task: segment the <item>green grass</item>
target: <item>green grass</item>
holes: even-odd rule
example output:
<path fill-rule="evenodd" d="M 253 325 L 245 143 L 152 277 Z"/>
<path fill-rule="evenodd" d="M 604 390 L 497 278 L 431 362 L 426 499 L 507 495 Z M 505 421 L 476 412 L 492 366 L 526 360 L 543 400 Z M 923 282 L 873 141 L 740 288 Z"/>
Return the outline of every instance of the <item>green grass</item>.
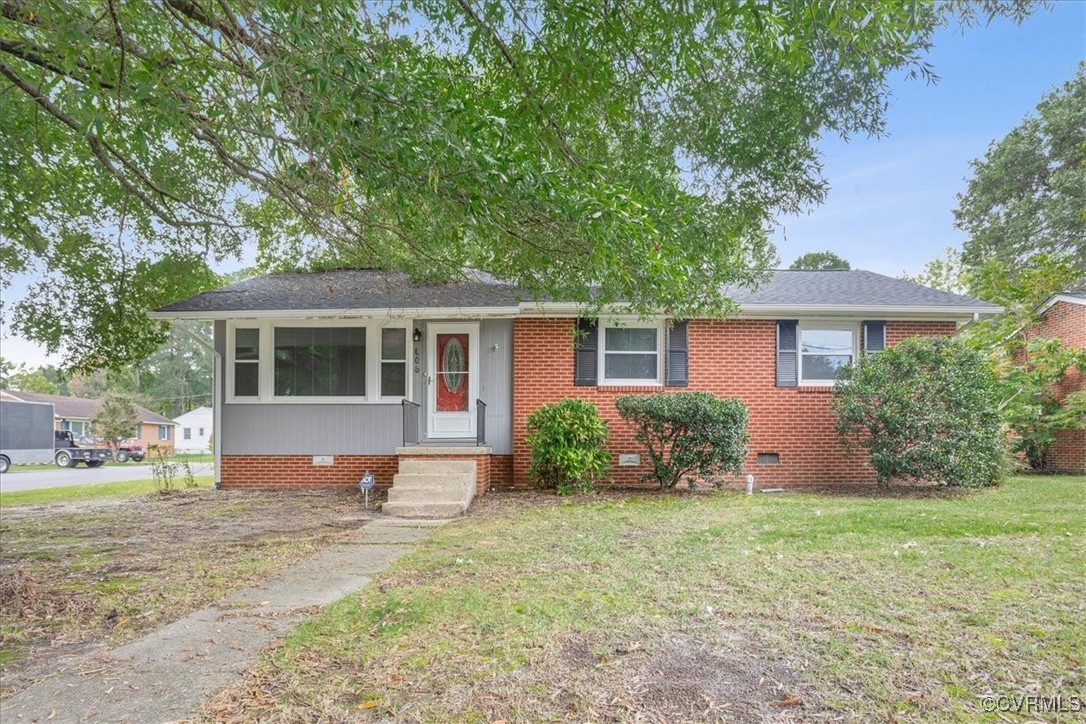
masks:
<path fill-rule="evenodd" d="M 55 487 L 41 489 L 0 493 L 0 508 L 35 504 L 67 502 L 85 500 L 131 496 L 155 492 L 154 479 Z M 210 487 L 214 482 L 214 476 L 195 476 L 196 487 Z"/>
<path fill-rule="evenodd" d="M 470 518 L 445 526 L 358 595 L 345 598 L 295 631 L 254 676 L 278 698 L 270 707 L 228 692 L 213 703 L 238 717 L 289 719 L 296 715 L 341 720 L 364 716 L 450 721 L 623 720 L 646 714 L 672 719 L 773 717 L 794 698 L 797 717 L 947 721 L 984 718 L 979 697 L 986 694 L 1080 695 L 1086 685 L 1086 580 L 1086 479 L 1067 477 L 1014 478 L 1001 487 L 951 497 L 889 498 L 782 495 L 635 496 L 531 510 L 506 516 Z"/>

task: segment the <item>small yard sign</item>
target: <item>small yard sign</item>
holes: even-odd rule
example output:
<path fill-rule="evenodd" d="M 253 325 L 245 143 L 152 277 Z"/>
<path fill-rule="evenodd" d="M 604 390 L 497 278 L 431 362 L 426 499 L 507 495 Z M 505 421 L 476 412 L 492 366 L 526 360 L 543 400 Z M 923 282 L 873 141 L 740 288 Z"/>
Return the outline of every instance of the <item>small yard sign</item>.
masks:
<path fill-rule="evenodd" d="M 375 478 L 373 474 L 368 471 L 366 471 L 359 484 L 361 489 L 364 493 L 365 499 L 364 505 L 368 508 L 368 496 L 369 490 L 373 488 L 375 483 Z"/>

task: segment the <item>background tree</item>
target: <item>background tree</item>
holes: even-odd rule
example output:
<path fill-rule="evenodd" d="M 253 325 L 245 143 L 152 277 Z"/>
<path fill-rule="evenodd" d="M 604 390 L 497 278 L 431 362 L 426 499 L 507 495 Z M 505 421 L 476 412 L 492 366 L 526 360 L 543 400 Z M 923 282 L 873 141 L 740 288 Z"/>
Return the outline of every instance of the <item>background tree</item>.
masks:
<path fill-rule="evenodd" d="M 850 263 L 832 251 L 824 251 L 822 252 L 809 252 L 797 258 L 789 268 L 792 270 L 847 270 L 851 269 Z"/>
<path fill-rule="evenodd" d="M 105 396 L 99 409 L 92 421 L 91 426 L 95 435 L 105 441 L 115 445 L 121 441 L 133 437 L 137 425 L 141 422 L 139 413 L 135 404 L 130 397 L 115 393 L 111 393 Z"/>
<path fill-rule="evenodd" d="M 994 259 L 1022 266 L 1025 260 L 1041 251 L 1086 271 L 1086 65 L 1085 61 L 1079 67 L 1073 79 L 1046 96 L 1038 105 L 1036 115 L 1028 117 L 1004 138 L 990 146 L 984 158 L 971 163 L 973 175 L 955 213 L 955 225 L 970 235 L 964 246 L 963 259 L 968 265 L 977 266 Z"/>
<path fill-rule="evenodd" d="M 943 257 L 937 257 L 927 262 L 919 274 L 912 276 L 903 273 L 902 278 L 913 282 L 944 291 L 965 295 L 970 293 L 971 289 L 972 270 L 963 263 L 961 251 L 953 247 L 946 247 Z"/>
<path fill-rule="evenodd" d="M 682 317 L 728 310 L 720 285 L 755 281 L 774 254 L 766 232 L 777 214 L 802 210 L 826 194 L 815 143 L 825 134 L 882 133 L 889 72 L 932 76 L 922 59 L 935 29 L 955 15 L 969 23 L 1002 13 L 1021 18 L 1033 4 L 959 1 L 729 3 L 695 0 L 677 8 L 650 0 L 580 4 L 565 0 L 411 0 L 390 3 L 174 0 L 99 4 L 68 0 L 3 1 L 0 16 L 0 95 L 0 262 L 9 274 L 28 270 L 41 280 L 14 309 L 15 330 L 64 354 L 68 365 L 122 367 L 144 357 L 165 339 L 166 325 L 146 323 L 142 311 L 214 285 L 212 265 L 254 239 L 266 267 L 337 264 L 403 269 L 417 276 L 452 278 L 474 265 L 536 293 L 584 301 L 595 284 L 600 305 L 620 299 Z M 57 296 L 73 301 L 63 314 L 55 313 Z"/>

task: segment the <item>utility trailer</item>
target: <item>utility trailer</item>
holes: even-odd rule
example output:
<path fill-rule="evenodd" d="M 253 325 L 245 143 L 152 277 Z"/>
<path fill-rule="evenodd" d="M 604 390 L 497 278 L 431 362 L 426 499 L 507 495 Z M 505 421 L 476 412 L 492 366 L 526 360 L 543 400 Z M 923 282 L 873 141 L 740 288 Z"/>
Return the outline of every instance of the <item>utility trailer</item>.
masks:
<path fill-rule="evenodd" d="M 12 464 L 41 464 L 55 461 L 54 416 L 54 406 L 49 403 L 10 401 L 2 400 L 0 404 L 0 473 L 7 472 Z"/>

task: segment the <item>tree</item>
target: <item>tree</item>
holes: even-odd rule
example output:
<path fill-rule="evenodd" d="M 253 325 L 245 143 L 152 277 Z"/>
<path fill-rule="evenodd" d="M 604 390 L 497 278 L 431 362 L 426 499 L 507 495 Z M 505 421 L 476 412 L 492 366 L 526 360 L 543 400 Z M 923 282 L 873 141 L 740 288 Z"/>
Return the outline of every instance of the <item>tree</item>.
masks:
<path fill-rule="evenodd" d="M 101 405 L 92 421 L 92 428 L 97 436 L 110 443 L 115 445 L 121 441 L 132 437 L 137 425 L 141 422 L 139 413 L 133 401 L 129 397 L 115 393 L 109 393 L 103 400 Z"/>
<path fill-rule="evenodd" d="M 833 390 L 833 409 L 837 416 L 836 429 L 846 446 L 866 449 L 880 484 L 888 487 L 894 480 L 905 479 L 969 487 L 987 486 L 999 482 L 1004 470 L 1004 435 L 997 405 L 996 378 L 985 356 L 957 338 L 910 338 L 882 352 L 865 357 L 856 365 L 844 367 Z"/>
<path fill-rule="evenodd" d="M 165 339 L 166 326 L 142 319 L 143 311 L 216 284 L 209 266 L 255 240 L 265 268 L 334 264 L 394 268 L 430 278 L 453 278 L 472 265 L 542 294 L 603 304 L 617 300 L 678 315 L 728 311 L 721 284 L 758 281 L 773 252 L 766 232 L 776 214 L 804 209 L 825 194 L 816 145 L 823 133 L 882 133 L 888 73 L 933 76 L 922 60 L 936 28 L 956 15 L 969 24 L 996 15 L 1025 16 L 1033 3 L 908 2 L 876 4 L 835 2 L 731 3 L 695 0 L 678 9 L 649 0 L 594 4 L 555 0 L 407 0 L 397 3 L 172 0 L 97 4 L 68 0 L 4 1 L 0 21 L 0 83 L 5 87 L 0 132 L 0 238 L 0 263 L 9 273 L 32 270 L 43 279 L 15 309 L 16 330 L 64 354 L 68 365 L 120 368 L 145 356 Z M 58 289 L 72 302 L 70 315 L 54 313 Z"/>
<path fill-rule="evenodd" d="M 922 285 L 957 294 L 969 294 L 972 276 L 971 269 L 964 264 L 961 252 L 953 247 L 946 247 L 943 257 L 938 257 L 928 261 L 920 273 L 914 276 L 903 274 L 902 278 Z"/>
<path fill-rule="evenodd" d="M 797 258 L 789 268 L 793 270 L 847 270 L 851 269 L 850 263 L 832 251 L 824 251 L 822 252 L 809 252 Z"/>
<path fill-rule="evenodd" d="M 11 387 L 16 390 L 47 394 L 59 394 L 59 387 L 53 382 L 47 378 L 42 369 L 24 370 L 11 375 L 9 382 Z"/>
<path fill-rule="evenodd" d="M 969 234 L 962 257 L 972 267 L 993 259 L 1020 263 L 1037 253 L 1044 252 L 1067 261 L 1081 270 L 1086 270 L 1086 65 L 1084 61 L 1071 80 L 1042 99 L 1035 115 L 1028 117 L 1004 138 L 990 146 L 984 158 L 971 163 L 973 175 L 955 213 L 956 226 Z"/>
<path fill-rule="evenodd" d="M 166 342 L 139 365 L 142 397 L 146 400 L 145 404 L 171 419 L 198 406 L 211 405 L 213 388 L 213 356 L 209 350 L 195 342 L 183 329 L 211 343 L 211 328 L 207 324 L 184 322 L 175 322 L 171 328 Z"/>

